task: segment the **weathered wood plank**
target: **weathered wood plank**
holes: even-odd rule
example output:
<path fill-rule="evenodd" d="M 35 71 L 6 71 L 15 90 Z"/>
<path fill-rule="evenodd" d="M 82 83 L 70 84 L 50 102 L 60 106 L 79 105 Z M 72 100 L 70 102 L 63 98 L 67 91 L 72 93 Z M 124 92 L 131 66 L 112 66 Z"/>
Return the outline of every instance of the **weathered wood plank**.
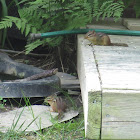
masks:
<path fill-rule="evenodd" d="M 87 125 L 86 137 L 92 139 L 100 139 L 101 137 L 101 120 L 102 122 L 101 117 L 101 107 L 102 109 L 101 102 L 101 91 L 96 91 L 98 92 L 88 92 L 88 111 L 86 112 L 87 116 L 87 121 L 86 125 Z"/>
<path fill-rule="evenodd" d="M 56 74 L 60 79 L 69 80 L 76 80 L 77 78 L 78 77 L 65 73 L 61 72 L 57 72 Z"/>
<path fill-rule="evenodd" d="M 124 94 L 128 93 L 126 94 L 131 94 L 140 93 L 140 90 L 132 89 L 114 89 L 116 88 L 112 89 L 114 88 L 110 89 L 112 88 L 106 89 L 105 88 L 101 91 L 104 93 L 104 92 L 107 93 L 117 94 L 121 93 L 122 94 L 123 93 Z"/>
<path fill-rule="evenodd" d="M 136 90 L 140 91 L 140 87 L 139 83 L 140 77 L 140 47 L 135 48 L 129 47 L 119 47 L 115 48 L 110 46 L 104 47 L 106 46 L 94 46 L 96 57 L 98 64 L 99 71 L 101 76 L 102 84 L 102 88 L 105 89 L 106 89 L 130 90 L 134 91 L 132 90 Z M 126 93 L 128 92 L 126 91 L 125 91 Z"/>
<path fill-rule="evenodd" d="M 78 35 L 78 48 L 77 67 L 80 84 L 81 88 L 83 104 L 84 111 L 85 129 L 85 134 L 87 138 L 94 139 L 100 139 L 101 121 L 101 88 L 99 76 L 96 65 L 92 47 L 89 46 L 83 43 L 85 43 L 83 40 L 83 35 Z"/>
<path fill-rule="evenodd" d="M 140 24 L 140 19 L 130 18 L 124 18 L 123 21 L 124 26 L 125 26 L 130 30 L 136 30 L 140 31 L 140 26 L 139 22 Z"/>
<path fill-rule="evenodd" d="M 79 80 L 77 79 L 73 80 L 69 80 L 61 79 L 61 88 L 64 89 L 80 89 L 80 87 Z"/>
<path fill-rule="evenodd" d="M 77 77 L 71 75 L 66 73 L 61 72 L 57 72 L 56 75 L 60 78 L 61 86 L 62 89 L 80 89 L 80 86 L 79 79 L 77 79 Z"/>
<path fill-rule="evenodd" d="M 128 48 L 124 47 L 104 46 L 93 46 L 94 51 L 96 59 L 98 66 L 98 70 L 100 74 L 102 83 L 102 121 L 101 138 L 104 139 L 139 139 L 140 137 L 140 109 L 139 111 L 140 103 L 140 83 L 139 85 L 140 77 L 140 41 L 139 43 L 139 47 L 138 45 L 134 46 L 130 43 Z M 122 42 L 125 43 L 127 42 Z"/>
<path fill-rule="evenodd" d="M 117 43 L 127 43 L 130 47 L 100 46 L 94 46 L 92 47 L 86 44 L 83 40 L 82 35 L 78 35 L 78 74 L 81 88 L 84 107 L 86 137 L 93 139 L 100 139 L 98 138 L 107 139 L 135 139 L 140 138 L 139 129 L 140 131 L 140 113 L 139 109 L 140 103 L 140 83 L 139 85 L 140 77 L 140 43 L 139 41 L 140 37 L 130 37 L 116 36 L 114 41 L 111 37 L 112 42 Z"/>
<path fill-rule="evenodd" d="M 102 102 L 102 139 L 139 139 L 140 137 L 140 132 L 139 134 L 140 128 L 140 108 L 139 110 L 140 104 L 140 93 L 136 94 L 121 94 L 103 93 Z"/>

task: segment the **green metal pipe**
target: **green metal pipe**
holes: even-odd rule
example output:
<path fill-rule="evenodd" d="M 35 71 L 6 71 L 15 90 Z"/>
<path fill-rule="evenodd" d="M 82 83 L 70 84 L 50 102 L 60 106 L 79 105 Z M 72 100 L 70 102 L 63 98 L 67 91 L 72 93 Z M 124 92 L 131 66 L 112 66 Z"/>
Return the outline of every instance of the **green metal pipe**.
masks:
<path fill-rule="evenodd" d="M 118 30 L 102 29 L 77 29 L 75 30 L 65 30 L 52 32 L 42 33 L 34 34 L 30 34 L 30 39 L 32 40 L 42 38 L 47 38 L 61 35 L 76 34 L 84 34 L 91 30 L 95 30 L 97 32 L 101 32 L 112 35 L 119 35 L 134 36 L 140 36 L 140 31 L 124 30 Z"/>

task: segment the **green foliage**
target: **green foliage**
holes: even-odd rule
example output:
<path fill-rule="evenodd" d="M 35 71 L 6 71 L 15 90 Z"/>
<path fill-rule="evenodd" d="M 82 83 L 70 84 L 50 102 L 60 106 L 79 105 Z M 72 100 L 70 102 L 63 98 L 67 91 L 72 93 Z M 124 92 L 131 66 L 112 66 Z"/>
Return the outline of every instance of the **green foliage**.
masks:
<path fill-rule="evenodd" d="M 140 17 L 140 9 L 139 11 L 140 1 L 138 0 L 105 0 L 107 1 L 101 0 L 48 0 L 21 0 L 17 5 L 18 7 L 19 17 L 20 18 L 7 16 L 7 14 L 3 14 L 4 19 L 0 22 L 0 29 L 5 29 L 9 27 L 11 28 L 13 24 L 14 23 L 21 32 L 25 34 L 26 37 L 29 33 L 40 33 L 53 31 L 62 30 L 67 30 L 76 29 L 80 27 L 84 27 L 86 24 L 91 22 L 94 16 L 98 21 L 101 16 L 104 21 L 105 16 L 106 17 L 113 17 L 116 22 L 121 16 L 124 9 L 130 6 L 134 6 L 133 7 L 136 12 L 136 17 Z M 37 40 L 36 41 L 31 43 L 26 46 L 26 53 L 28 53 L 34 49 L 39 46 L 43 46 L 47 45 L 52 46 L 56 46 L 60 44 L 63 39 L 63 37 L 58 37 L 56 41 L 56 38 L 49 39 Z M 6 13 L 6 8 L 7 8 L 5 4 L 2 0 L 0 0 L 3 6 L 3 13 Z M 20 8 L 20 4 L 24 4 L 24 7 Z M 11 1 L 17 3 L 17 0 L 16 0 Z"/>
<path fill-rule="evenodd" d="M 30 98 L 23 97 L 24 100 L 26 105 L 24 106 L 19 103 L 14 99 L 11 99 L 20 104 L 18 105 L 23 107 L 21 111 L 20 112 L 16 111 L 15 116 L 13 122 L 11 126 L 7 131 L 8 132 L 4 133 L 0 132 L 0 139 L 3 140 L 18 140 L 31 139 L 46 140 L 50 140 L 48 139 L 55 140 L 60 140 L 64 139 L 69 140 L 73 139 L 74 140 L 81 140 L 85 139 L 84 132 L 85 134 L 84 127 L 84 117 L 82 112 L 79 113 L 78 117 L 76 117 L 73 119 L 69 120 L 65 122 L 61 122 L 61 123 L 52 118 L 51 121 L 53 125 L 47 128 L 44 128 L 43 131 L 40 127 L 41 125 L 41 124 L 38 120 L 36 124 L 40 129 L 38 131 L 33 130 L 33 132 L 26 132 L 24 131 L 32 125 L 33 122 L 34 124 L 37 118 L 35 115 L 30 102 Z M 30 112 L 32 120 L 26 128 L 24 129 L 23 124 L 24 126 L 25 120 L 18 128 L 19 121 L 21 120 L 21 116 L 25 114 L 22 113 L 26 113 L 25 106 L 27 106 Z M 22 94 L 24 95 L 23 91 Z M 2 97 L 1 99 L 3 99 Z"/>
<path fill-rule="evenodd" d="M 0 107 L 1 109 L 4 108 L 4 105 L 6 102 L 7 101 L 0 96 Z"/>
<path fill-rule="evenodd" d="M 101 16 L 103 20 L 105 17 L 114 17 L 115 21 L 116 21 L 121 17 L 124 7 L 123 1 L 121 0 L 116 1 L 116 2 L 113 0 L 108 0 L 104 1 L 101 5 L 98 1 L 99 0 L 94 0 L 94 8 L 93 6 L 94 11 L 93 16 L 96 17 L 96 21 L 97 19 L 98 21 Z"/>
<path fill-rule="evenodd" d="M 119 18 L 120 18 L 125 7 L 124 5 L 124 1 L 122 0 L 105 0 L 107 1 L 101 0 L 69 0 L 21 0 L 19 4 L 23 4 L 25 6 L 23 7 L 18 9 L 19 14 L 19 18 L 6 16 L 0 23 L 0 29 L 11 27 L 13 22 L 21 32 L 25 34 L 26 37 L 29 33 L 39 33 L 55 31 L 62 30 L 67 30 L 76 29 L 82 27 L 84 27 L 86 24 L 91 22 L 94 16 L 98 21 L 101 16 L 103 20 L 106 17 L 113 17 L 116 22 Z M 57 41 L 56 38 L 37 40 L 34 42 L 29 43 L 31 44 L 26 45 L 26 53 L 28 53 L 34 49 L 39 46 L 46 46 L 44 45 L 53 46 L 57 46 L 62 42 L 63 38 L 64 37 L 57 37 Z M 137 5 L 134 6 L 135 10 L 140 11 Z M 137 16 L 139 16 L 140 12 L 137 12 Z M 136 0 L 136 1 L 139 6 L 139 2 Z"/>
<path fill-rule="evenodd" d="M 44 41 L 42 41 L 39 39 L 35 41 L 34 42 L 29 44 L 25 46 L 26 48 L 26 54 L 27 54 L 34 49 L 43 44 Z"/>
<path fill-rule="evenodd" d="M 139 9 L 140 5 L 140 0 L 124 0 L 124 2 L 125 8 L 126 8 L 130 7 L 134 9 L 136 14 L 136 18 L 140 17 L 140 7 Z"/>
<path fill-rule="evenodd" d="M 53 124 L 53 126 L 49 128 L 48 127 L 44 133 L 39 135 L 38 133 L 40 139 L 44 139 L 42 140 L 48 139 L 57 140 L 55 139 L 60 140 L 65 139 L 70 140 L 74 139 L 76 140 L 85 139 L 84 132 L 84 122 L 83 115 L 81 118 L 77 119 L 72 119 L 70 122 L 69 120 L 66 124 L 65 122 L 59 123 L 56 121 L 52 122 Z"/>
<path fill-rule="evenodd" d="M 24 140 L 29 139 L 46 140 L 64 140 L 62 139 L 71 140 L 81 140 L 85 139 L 84 133 L 84 122 L 83 115 L 81 118 L 77 119 L 73 119 L 69 121 L 60 123 L 57 122 L 53 123 L 54 125 L 50 127 L 43 130 L 31 132 L 30 133 L 21 131 L 18 131 L 18 132 L 12 129 L 10 129 L 5 133 L 0 132 L 0 139 L 3 140 Z"/>
<path fill-rule="evenodd" d="M 36 29 L 37 28 L 33 27 L 34 26 L 28 23 L 27 24 L 27 20 L 23 18 L 24 19 L 10 16 L 5 16 L 5 17 L 0 23 L 0 29 L 7 28 L 8 27 L 12 27 L 12 24 L 15 23 L 15 24 L 20 31 L 21 29 L 21 33 L 25 32 L 25 36 L 27 36 L 29 33 L 30 32 L 36 33 Z"/>
<path fill-rule="evenodd" d="M 1 16 L 0 14 L 0 19 L 1 21 L 1 17 L 2 19 L 3 17 L 8 15 L 8 9 L 5 1 L 1 0 L 0 1 L 2 7 Z M 7 29 L 3 29 L 5 30 L 0 31 L 0 44 L 2 44 L 2 49 L 4 46 L 5 42 L 7 33 Z"/>
<path fill-rule="evenodd" d="M 16 4 L 19 10 L 20 8 L 20 6 L 18 4 L 18 0 L 11 0 L 9 4 L 7 5 L 6 1 L 4 0 L 0 0 L 0 7 L 1 5 L 0 13 L 0 21 L 1 21 L 3 17 L 8 16 L 8 11 L 11 7 L 12 5 Z M 0 30 L 0 46 L 1 44 L 3 49 L 7 35 L 7 29 L 6 28 L 2 30 Z"/>
<path fill-rule="evenodd" d="M 134 5 L 134 9 L 136 13 L 136 16 L 137 18 L 140 17 L 140 0 L 136 0 Z"/>

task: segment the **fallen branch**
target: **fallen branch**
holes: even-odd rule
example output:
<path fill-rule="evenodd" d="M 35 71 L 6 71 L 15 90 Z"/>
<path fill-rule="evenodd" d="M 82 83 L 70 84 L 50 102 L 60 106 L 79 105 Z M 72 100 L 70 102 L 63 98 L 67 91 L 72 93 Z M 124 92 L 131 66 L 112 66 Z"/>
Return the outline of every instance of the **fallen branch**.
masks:
<path fill-rule="evenodd" d="M 15 55 L 21 54 L 25 55 L 25 52 L 21 51 L 16 51 L 10 50 L 0 49 L 0 51 L 11 54 L 17 54 Z M 41 54 L 29 53 L 28 56 L 39 57 L 45 57 L 49 55 L 50 54 Z"/>
<path fill-rule="evenodd" d="M 8 82 L 23 82 L 28 81 L 41 79 L 47 77 L 54 75 L 58 72 L 58 70 L 56 67 L 55 69 L 49 70 L 47 70 L 41 73 L 33 75 L 29 77 L 22 79 L 12 80 L 8 80 Z"/>

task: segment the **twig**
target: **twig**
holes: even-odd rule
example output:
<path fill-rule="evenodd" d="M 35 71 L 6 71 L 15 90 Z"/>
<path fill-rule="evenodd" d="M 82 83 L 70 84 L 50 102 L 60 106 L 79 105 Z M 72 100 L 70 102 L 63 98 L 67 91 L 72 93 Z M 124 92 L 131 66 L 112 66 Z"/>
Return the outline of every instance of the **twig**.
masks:
<path fill-rule="evenodd" d="M 47 70 L 41 73 L 33 75 L 29 77 L 23 79 L 13 80 L 8 80 L 8 82 L 23 82 L 28 81 L 35 80 L 47 77 L 54 75 L 58 72 L 58 70 L 56 67 L 55 69 L 49 70 Z"/>
<path fill-rule="evenodd" d="M 61 55 L 60 52 L 60 48 L 58 46 L 58 49 L 59 57 L 62 69 L 63 73 L 64 71 L 64 67 L 62 61 Z"/>
<path fill-rule="evenodd" d="M 0 49 L 0 51 L 5 52 L 11 54 L 15 54 L 19 55 L 20 54 L 24 54 L 25 56 L 25 52 L 23 51 L 16 51 L 10 50 Z M 41 57 L 46 57 L 48 55 L 46 54 L 41 54 L 29 53 L 28 56 Z"/>

